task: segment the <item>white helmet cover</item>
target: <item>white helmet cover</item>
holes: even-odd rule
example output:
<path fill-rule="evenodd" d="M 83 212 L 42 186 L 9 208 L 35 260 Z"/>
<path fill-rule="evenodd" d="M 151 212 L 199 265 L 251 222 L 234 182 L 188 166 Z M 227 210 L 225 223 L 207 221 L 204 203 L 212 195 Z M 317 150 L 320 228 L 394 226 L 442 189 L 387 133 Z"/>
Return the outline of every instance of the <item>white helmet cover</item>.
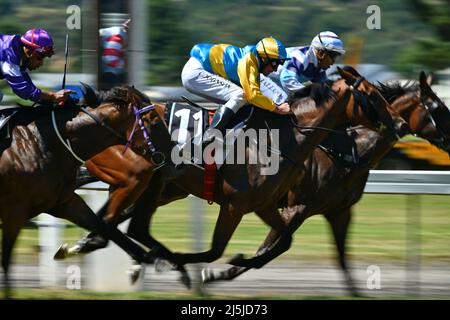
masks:
<path fill-rule="evenodd" d="M 344 46 L 342 40 L 334 33 L 330 31 L 323 31 L 325 32 L 321 32 L 316 36 L 315 36 L 310 45 L 318 49 L 337 52 L 341 54 L 345 54 Z"/>

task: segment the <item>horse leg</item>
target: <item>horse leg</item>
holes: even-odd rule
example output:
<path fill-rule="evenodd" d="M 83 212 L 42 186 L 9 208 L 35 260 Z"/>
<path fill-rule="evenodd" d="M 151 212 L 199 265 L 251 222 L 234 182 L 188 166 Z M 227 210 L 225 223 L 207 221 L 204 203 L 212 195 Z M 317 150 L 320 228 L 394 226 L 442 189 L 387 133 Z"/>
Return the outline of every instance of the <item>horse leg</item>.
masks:
<path fill-rule="evenodd" d="M 92 231 L 97 232 L 110 239 L 131 256 L 132 258 L 141 263 L 152 261 L 153 258 L 141 247 L 135 243 L 118 230 L 116 226 L 101 219 L 100 220 L 78 194 L 74 193 L 71 199 L 53 208 L 53 209 L 48 212 L 57 217 L 66 219 L 82 227 Z M 57 256 L 60 252 L 59 250 L 55 256 L 55 259 L 61 258 Z"/>
<path fill-rule="evenodd" d="M 234 257 L 228 263 L 236 266 L 247 267 L 260 268 L 283 253 L 288 250 L 292 242 L 292 234 L 279 213 L 277 208 L 273 206 L 269 206 L 255 212 L 261 219 L 279 234 L 278 240 L 276 240 L 274 244 L 261 254 L 250 258 L 246 258 L 241 254 Z"/>
<path fill-rule="evenodd" d="M 183 265 L 189 263 L 197 263 L 204 262 L 209 263 L 219 259 L 222 255 L 231 237 L 241 220 L 243 215 L 243 211 L 239 210 L 228 204 L 222 204 L 220 210 L 219 215 L 214 229 L 212 242 L 210 250 L 197 253 L 174 253 L 169 260 L 179 265 Z"/>
<path fill-rule="evenodd" d="M 339 211 L 335 211 L 335 214 L 325 214 L 325 216 L 330 225 L 332 229 L 336 247 L 338 252 L 338 258 L 340 266 L 344 273 L 346 280 L 347 287 L 353 296 L 360 296 L 360 295 L 352 277 L 350 271 L 348 267 L 346 253 L 346 240 L 348 232 L 349 225 L 351 220 L 351 208 L 346 208 Z"/>
<path fill-rule="evenodd" d="M 149 230 L 151 220 L 159 204 L 160 197 L 164 186 L 164 182 L 162 176 L 158 174 L 153 177 L 151 185 L 150 183 L 135 204 L 132 210 L 131 219 L 128 228 L 127 235 L 137 241 L 149 248 L 157 250 L 161 255 L 159 256 L 163 258 L 165 253 L 168 255 L 172 254 L 169 249 L 160 243 L 150 235 Z"/>
<path fill-rule="evenodd" d="M 140 198 L 136 202 L 133 208 L 130 223 L 128 227 L 127 235 L 147 247 L 152 249 L 156 256 L 160 257 L 164 260 L 158 260 L 156 267 L 162 262 L 167 259 L 170 260 L 172 253 L 168 248 L 151 236 L 150 232 L 149 232 L 151 220 L 159 204 L 161 195 L 164 185 L 161 175 L 155 175 L 148 187 L 142 194 Z M 180 280 L 189 290 L 191 286 L 191 280 L 187 271 L 183 265 L 172 265 L 169 261 L 167 263 L 170 267 L 181 272 Z M 142 268 L 135 266 L 130 273 L 132 282 L 136 281 Z M 182 195 L 186 195 L 184 191 Z"/>
<path fill-rule="evenodd" d="M 233 266 L 225 270 L 217 273 L 210 269 L 202 269 L 202 279 L 204 283 L 206 283 L 225 280 L 228 281 L 232 280 L 251 269 L 251 267 L 245 267 Z M 292 233 L 300 227 L 306 218 L 305 213 L 307 207 L 303 205 L 294 206 L 288 207 L 284 209 L 281 216 L 282 218 L 288 226 L 288 228 Z M 258 249 L 256 253 L 256 257 L 260 255 L 267 251 L 279 238 L 279 232 L 275 229 L 271 229 L 262 244 Z"/>
<path fill-rule="evenodd" d="M 100 170 L 101 166 L 97 166 L 94 162 L 90 161 L 89 169 L 93 171 L 97 175 L 101 177 L 113 186 L 110 191 L 109 198 L 105 205 L 101 208 L 97 215 L 112 225 L 116 225 L 128 219 L 134 213 L 123 214 L 124 210 L 129 207 L 137 200 L 152 178 L 153 172 L 147 163 L 138 157 L 139 166 L 131 172 L 121 173 L 120 170 L 115 171 L 111 169 L 106 173 Z M 107 246 L 108 240 L 100 234 L 95 232 L 91 232 L 77 243 L 75 247 L 68 250 L 76 251 L 82 253 L 88 253 Z"/>
<path fill-rule="evenodd" d="M 129 150 L 124 154 L 122 152 L 123 145 L 121 148 L 113 147 L 107 149 L 86 161 L 86 168 L 96 177 L 100 180 L 112 186 L 110 192 L 108 201 L 101 209 L 98 213 L 99 217 L 114 224 L 118 224 L 129 218 L 129 215 L 121 215 L 122 211 L 134 203 L 139 197 L 142 192 L 147 186 L 153 174 L 153 164 L 141 156 Z M 77 243 L 76 247 L 83 253 L 88 253 L 107 246 L 107 239 L 100 234 L 91 232 Z"/>
<path fill-rule="evenodd" d="M 9 299 L 11 296 L 11 289 L 9 279 L 9 269 L 11 261 L 12 253 L 13 248 L 19 234 L 27 219 L 26 211 L 22 209 L 23 210 L 10 210 L 3 216 L 2 221 L 2 266 L 4 273 L 4 295 L 5 299 Z"/>

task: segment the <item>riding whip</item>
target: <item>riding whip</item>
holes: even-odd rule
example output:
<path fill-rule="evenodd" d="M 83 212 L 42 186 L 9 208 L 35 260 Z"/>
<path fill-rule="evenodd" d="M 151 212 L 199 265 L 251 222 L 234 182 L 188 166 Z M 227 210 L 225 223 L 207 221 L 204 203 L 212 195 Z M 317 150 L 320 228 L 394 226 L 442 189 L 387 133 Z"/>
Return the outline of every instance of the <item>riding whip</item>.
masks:
<path fill-rule="evenodd" d="M 66 83 L 67 64 L 68 56 L 68 41 L 69 37 L 67 33 L 66 35 L 65 44 L 65 60 L 64 69 L 62 85 L 62 89 L 65 89 Z"/>

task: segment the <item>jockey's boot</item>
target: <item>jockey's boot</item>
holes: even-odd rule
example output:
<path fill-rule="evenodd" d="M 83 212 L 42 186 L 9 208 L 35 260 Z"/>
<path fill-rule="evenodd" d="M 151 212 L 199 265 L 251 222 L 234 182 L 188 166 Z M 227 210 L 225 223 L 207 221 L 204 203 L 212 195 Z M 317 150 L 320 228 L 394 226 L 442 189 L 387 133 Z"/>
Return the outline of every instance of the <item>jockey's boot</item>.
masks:
<path fill-rule="evenodd" d="M 213 129 L 219 130 L 222 134 L 224 134 L 226 126 L 234 114 L 234 112 L 230 109 L 222 105 L 215 113 L 213 117 L 211 125 L 206 131 L 203 138 L 203 146 L 204 146 L 209 143 L 213 140 L 215 136 L 213 133 Z"/>

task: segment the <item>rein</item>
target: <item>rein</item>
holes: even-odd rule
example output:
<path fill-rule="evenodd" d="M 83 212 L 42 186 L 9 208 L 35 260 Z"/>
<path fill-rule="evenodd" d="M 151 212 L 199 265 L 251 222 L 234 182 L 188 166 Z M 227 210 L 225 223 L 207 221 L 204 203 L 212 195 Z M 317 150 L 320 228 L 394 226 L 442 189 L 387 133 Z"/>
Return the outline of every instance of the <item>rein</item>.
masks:
<path fill-rule="evenodd" d="M 135 104 L 132 104 L 134 115 L 135 113 L 136 120 L 131 133 L 128 139 L 124 139 L 117 131 L 96 115 L 90 112 L 86 107 L 80 106 L 80 110 L 93 119 L 97 124 L 106 129 L 120 140 L 125 146 L 124 153 L 131 144 L 133 148 L 132 139 L 136 130 L 136 124 L 138 123 L 140 128 L 147 143 L 148 151 L 144 150 L 138 153 L 144 156 L 149 154 L 153 163 L 160 166 L 164 164 L 165 156 L 161 152 L 157 152 L 152 142 L 151 142 L 149 133 L 142 120 L 142 115 L 155 109 L 155 105 L 151 105 L 141 108 L 142 109 L 137 108 Z M 86 163 L 73 150 L 68 139 L 65 142 L 60 132 L 58 129 L 56 121 L 55 110 L 52 110 L 52 121 L 55 132 L 61 142 L 72 155 L 77 160 L 82 164 Z"/>

